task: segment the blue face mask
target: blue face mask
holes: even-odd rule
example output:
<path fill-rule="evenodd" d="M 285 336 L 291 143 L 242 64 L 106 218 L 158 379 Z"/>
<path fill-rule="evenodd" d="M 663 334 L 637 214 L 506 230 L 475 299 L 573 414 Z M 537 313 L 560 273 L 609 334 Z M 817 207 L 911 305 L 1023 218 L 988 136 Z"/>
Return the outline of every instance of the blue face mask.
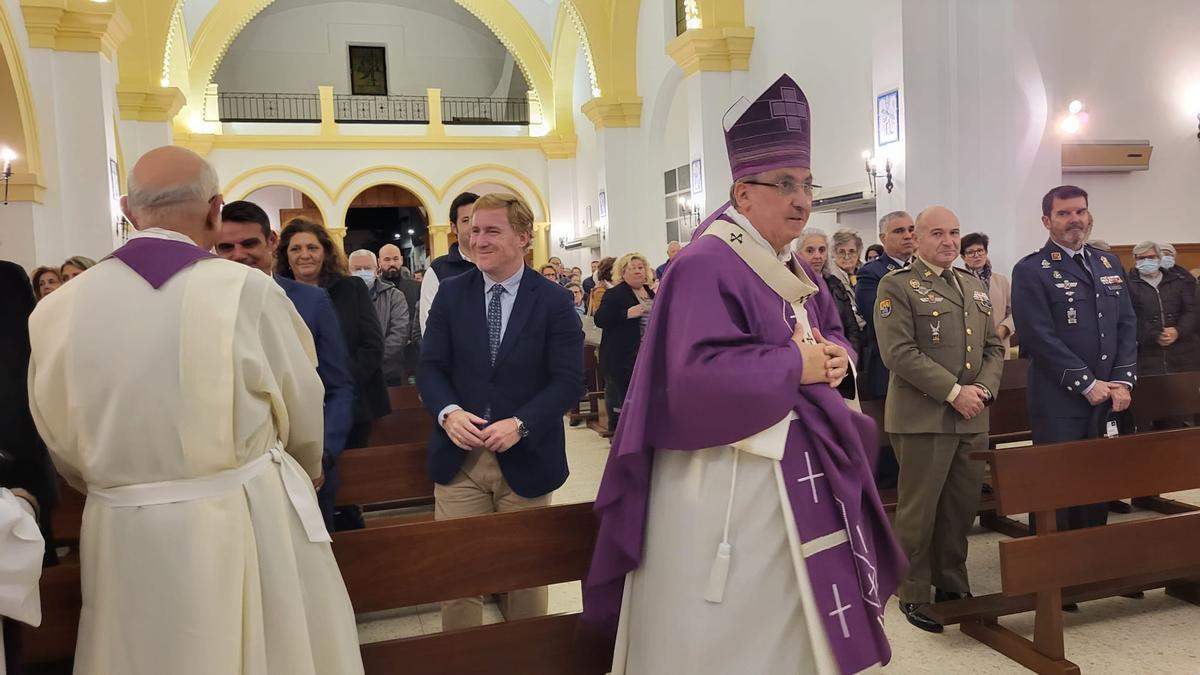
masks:
<path fill-rule="evenodd" d="M 1162 269 L 1169 269 L 1175 266 L 1175 256 L 1171 255 L 1163 255 L 1161 259 L 1161 265 Z"/>
<path fill-rule="evenodd" d="M 352 275 L 362 279 L 367 285 L 369 287 L 373 284 L 375 277 L 375 273 L 370 270 L 359 270 L 352 272 Z"/>
<path fill-rule="evenodd" d="M 1136 267 L 1139 272 L 1143 274 L 1151 274 L 1159 270 L 1159 259 L 1139 259 L 1136 263 Z"/>

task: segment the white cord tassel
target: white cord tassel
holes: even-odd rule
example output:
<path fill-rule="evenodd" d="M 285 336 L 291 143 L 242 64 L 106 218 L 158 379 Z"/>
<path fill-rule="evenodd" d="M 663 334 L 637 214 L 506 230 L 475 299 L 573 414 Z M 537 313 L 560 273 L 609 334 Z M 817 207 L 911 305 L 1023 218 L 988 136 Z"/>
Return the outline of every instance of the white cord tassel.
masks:
<path fill-rule="evenodd" d="M 727 508 L 722 541 L 719 545 L 717 553 L 712 565 L 704 598 L 708 602 L 719 604 L 723 601 L 724 594 L 727 584 L 732 552 L 732 547 L 729 541 L 729 536 L 736 484 L 739 452 L 732 448 L 734 454 L 731 475 L 730 493 Z"/>

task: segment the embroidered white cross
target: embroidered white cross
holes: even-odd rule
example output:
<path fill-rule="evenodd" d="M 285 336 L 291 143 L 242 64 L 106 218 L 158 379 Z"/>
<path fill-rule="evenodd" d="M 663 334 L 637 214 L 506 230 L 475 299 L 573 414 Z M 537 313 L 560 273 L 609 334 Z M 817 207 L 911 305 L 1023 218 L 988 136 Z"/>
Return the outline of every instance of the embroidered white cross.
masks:
<path fill-rule="evenodd" d="M 850 638 L 850 632 L 845 617 L 845 612 L 851 608 L 853 604 L 842 605 L 839 591 L 836 584 L 832 584 L 832 589 L 834 596 L 836 609 L 829 612 L 829 616 L 837 615 L 844 638 Z"/>
<path fill-rule="evenodd" d="M 815 504 L 819 503 L 819 498 L 815 486 L 815 479 L 825 476 L 825 472 L 814 473 L 809 452 L 805 451 L 805 457 L 808 471 L 808 475 L 802 478 L 797 479 L 799 483 L 810 482 L 810 486 L 814 503 Z"/>

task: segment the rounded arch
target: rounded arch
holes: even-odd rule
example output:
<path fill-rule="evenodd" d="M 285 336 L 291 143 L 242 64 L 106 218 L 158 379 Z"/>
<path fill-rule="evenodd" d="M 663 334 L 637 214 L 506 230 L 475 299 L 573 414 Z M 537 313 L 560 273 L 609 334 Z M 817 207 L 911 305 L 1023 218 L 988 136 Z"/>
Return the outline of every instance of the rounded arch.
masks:
<path fill-rule="evenodd" d="M 293 189 L 300 193 L 311 201 L 321 215 L 321 222 L 327 227 L 332 227 L 328 218 L 328 206 L 303 187 L 295 183 L 277 180 L 265 180 L 258 183 L 253 183 L 247 186 L 236 199 L 238 200 L 246 199 L 260 189 L 271 187 L 285 187 Z"/>
<path fill-rule="evenodd" d="M 542 103 L 554 101 L 554 81 L 547 52 L 539 37 L 519 11 L 509 1 L 483 0 L 455 0 L 458 4 L 471 13 L 490 29 L 509 52 Z M 202 102 L 205 91 L 229 47 L 249 22 L 274 0 L 218 0 L 199 27 L 191 43 L 192 60 L 189 69 L 189 105 L 194 109 L 198 108 L 197 102 Z M 554 128 L 554 119 L 547 119 L 549 128 Z M 548 118 L 555 116 L 552 111 Z"/>
<path fill-rule="evenodd" d="M 0 58 L 6 66 L 4 73 L 0 73 L 0 86 L 11 81 L 12 97 L 17 111 L 16 120 L 19 129 L 16 135 L 21 146 L 11 148 L 19 155 L 14 162 L 14 173 L 19 169 L 23 169 L 20 173 L 32 174 L 36 185 L 41 182 L 42 164 L 34 101 L 29 84 L 21 43 L 18 37 L 5 3 L 0 3 Z"/>
<path fill-rule="evenodd" d="M 496 164 L 481 164 L 464 169 L 448 180 L 440 192 L 442 200 L 449 204 L 449 200 L 472 185 L 480 183 L 493 183 L 507 188 L 527 202 L 533 211 L 535 222 L 543 222 L 549 220 L 549 211 L 544 197 L 538 187 L 528 176 L 507 166 Z"/>
<path fill-rule="evenodd" d="M 662 156 L 662 148 L 666 134 L 666 129 L 669 119 L 670 111 L 684 79 L 684 73 L 678 65 L 673 64 L 667 71 L 657 87 L 649 122 L 649 131 L 648 135 L 652 157 Z"/>
<path fill-rule="evenodd" d="M 579 32 L 575 29 L 565 10 L 560 10 L 557 16 L 552 48 L 552 65 L 554 81 L 554 99 L 552 103 L 556 122 L 555 127 L 558 134 L 564 137 L 573 137 L 575 133 L 573 98 L 577 55 L 581 45 Z M 544 107 L 551 102 L 542 102 Z"/>
<path fill-rule="evenodd" d="M 406 169 L 396 167 L 380 166 L 362 170 L 345 180 L 334 193 L 334 209 L 344 222 L 347 211 L 355 198 L 369 188 L 381 185 L 395 185 L 403 188 L 413 194 L 420 202 L 431 222 L 435 215 L 434 209 L 440 202 L 437 191 L 427 179 Z"/>

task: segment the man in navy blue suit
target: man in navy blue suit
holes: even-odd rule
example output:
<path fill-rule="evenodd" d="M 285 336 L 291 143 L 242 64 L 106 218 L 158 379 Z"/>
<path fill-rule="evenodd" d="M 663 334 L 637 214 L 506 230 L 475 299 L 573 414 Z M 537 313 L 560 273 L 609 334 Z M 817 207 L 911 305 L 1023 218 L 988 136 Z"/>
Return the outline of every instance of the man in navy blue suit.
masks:
<path fill-rule="evenodd" d="M 1137 375 L 1136 317 L 1119 257 L 1085 244 L 1092 228 L 1086 190 L 1073 186 L 1058 186 L 1045 195 L 1042 205 L 1044 225 L 1051 235 L 1043 248 L 1018 262 L 1013 271 L 1014 320 L 1020 337 L 1020 351 L 1029 361 L 1027 391 L 1033 443 L 1038 444 L 1083 439 L 1100 435 L 1110 414 L 1128 409 Z M 1059 510 L 1057 517 L 1058 530 L 1104 525 L 1107 521 L 1108 505 L 1104 503 Z"/>
<path fill-rule="evenodd" d="M 429 469 L 435 485 L 435 518 L 439 520 L 549 505 L 552 491 L 563 485 L 568 475 L 563 417 L 579 398 L 583 385 L 583 331 L 569 291 L 524 265 L 524 253 L 532 238 L 533 213 L 518 197 L 491 193 L 477 200 L 471 219 L 470 245 L 477 268 L 441 282 L 425 327 L 417 381 L 424 406 L 439 422 L 429 441 Z M 508 620 L 545 614 L 547 601 L 546 587 L 509 592 L 500 608 Z M 482 624 L 482 599 L 477 597 L 443 603 L 442 626 L 445 631 Z"/>
<path fill-rule="evenodd" d="M 318 485 L 318 501 L 328 529 L 333 532 L 334 501 L 339 481 L 337 463 L 353 420 L 354 383 L 348 366 L 348 356 L 335 311 L 326 290 L 282 277 L 272 276 L 284 290 L 311 333 L 318 360 L 317 372 L 325 389 L 324 410 L 324 433 L 323 482 Z M 271 276 L 273 253 L 279 236 L 271 230 L 267 214 L 258 205 L 245 201 L 235 201 L 223 206 L 221 236 L 215 251 L 223 257 L 258 269 Z"/>

